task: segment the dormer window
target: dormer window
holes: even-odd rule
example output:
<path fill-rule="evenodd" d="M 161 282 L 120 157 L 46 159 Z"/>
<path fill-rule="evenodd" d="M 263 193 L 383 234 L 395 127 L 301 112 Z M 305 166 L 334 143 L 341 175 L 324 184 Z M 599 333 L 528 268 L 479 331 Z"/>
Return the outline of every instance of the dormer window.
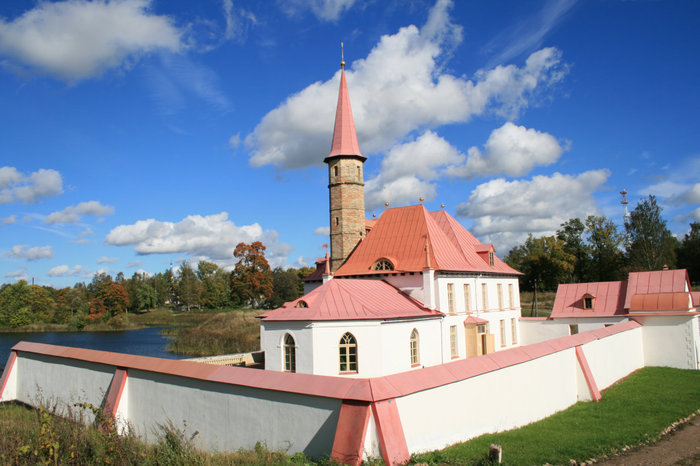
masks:
<path fill-rule="evenodd" d="M 309 308 L 308 303 L 303 300 L 300 300 L 296 303 L 295 307 L 298 308 Z"/>
<path fill-rule="evenodd" d="M 382 258 L 375 262 L 373 266 L 372 265 L 372 270 L 379 271 L 390 271 L 394 270 L 394 266 L 392 262 L 385 258 Z"/>
<path fill-rule="evenodd" d="M 592 310 L 594 305 L 594 297 L 589 294 L 585 294 L 582 299 L 583 303 L 583 308 L 587 310 Z"/>
<path fill-rule="evenodd" d="M 490 266 L 494 266 L 494 254 L 493 252 L 489 252 L 489 264 Z"/>

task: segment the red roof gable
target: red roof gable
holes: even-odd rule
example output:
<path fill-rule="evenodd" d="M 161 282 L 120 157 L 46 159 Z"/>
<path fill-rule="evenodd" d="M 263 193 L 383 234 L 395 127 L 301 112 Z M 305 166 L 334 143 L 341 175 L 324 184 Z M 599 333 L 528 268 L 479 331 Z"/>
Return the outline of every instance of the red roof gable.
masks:
<path fill-rule="evenodd" d="M 623 316 L 627 314 L 624 305 L 624 300 L 627 283 L 621 281 L 611 282 L 577 283 L 573 284 L 560 284 L 557 291 L 551 315 L 552 318 L 578 317 L 602 317 Z M 593 296 L 593 309 L 584 309 L 583 297 L 587 295 Z"/>
<path fill-rule="evenodd" d="M 631 272 L 629 275 L 629 282 L 624 307 L 628 310 L 631 306 L 631 300 L 633 295 L 638 294 L 642 295 L 647 294 L 690 292 L 690 283 L 687 271 L 686 269 L 678 269 L 676 270 L 666 270 L 643 272 Z"/>
<path fill-rule="evenodd" d="M 475 249 L 485 247 L 453 218 L 443 211 L 429 213 L 423 205 L 387 209 L 342 266 L 335 272 L 335 276 L 347 276 L 392 273 L 385 270 L 375 271 L 371 267 L 380 259 L 385 258 L 392 262 L 395 272 L 420 272 L 426 267 L 426 237 L 428 244 L 429 263 L 433 269 L 448 271 L 486 272 L 519 274 L 494 256 L 494 266 L 489 266 L 488 257 L 483 259 Z"/>
<path fill-rule="evenodd" d="M 342 279 L 333 279 L 300 298 L 285 304 L 281 307 L 258 316 L 265 321 L 317 321 L 340 320 L 365 320 L 430 317 L 441 316 L 441 312 L 428 310 L 415 300 L 409 297 L 396 288 L 382 280 Z M 297 307 L 301 301 L 308 307 Z"/>

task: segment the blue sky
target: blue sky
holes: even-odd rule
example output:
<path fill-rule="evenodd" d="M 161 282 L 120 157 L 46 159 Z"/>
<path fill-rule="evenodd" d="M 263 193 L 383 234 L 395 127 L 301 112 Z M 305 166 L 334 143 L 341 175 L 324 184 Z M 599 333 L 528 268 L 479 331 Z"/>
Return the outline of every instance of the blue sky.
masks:
<path fill-rule="evenodd" d="M 236 243 L 263 240 L 272 265 L 310 265 L 323 251 L 328 225 L 327 169 L 322 161 L 330 149 L 339 78 L 340 42 L 344 42 L 347 78 L 361 151 L 368 157 L 365 168 L 367 216 L 380 215 L 385 206 L 416 204 L 421 196 L 431 211 L 442 205 L 483 242 L 493 242 L 500 257 L 529 234 L 552 234 L 566 219 L 601 213 L 622 224 L 621 189 L 629 191 L 630 209 L 649 194 L 658 196 L 672 231 L 682 237 L 691 221 L 700 221 L 700 93 L 696 87 L 700 73 L 700 1 L 593 1 L 495 2 L 315 0 L 311 1 L 153 0 L 39 2 L 10 0 L 0 4 L 0 282 L 24 279 L 58 287 L 89 280 L 95 272 L 156 273 L 182 261 L 209 260 L 230 268 Z"/>

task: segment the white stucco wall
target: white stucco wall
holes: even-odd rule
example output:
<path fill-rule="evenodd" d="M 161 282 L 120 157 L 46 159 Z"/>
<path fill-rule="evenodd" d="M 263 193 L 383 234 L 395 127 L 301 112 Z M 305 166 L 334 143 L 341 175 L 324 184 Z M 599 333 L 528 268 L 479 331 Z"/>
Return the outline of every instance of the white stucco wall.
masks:
<path fill-rule="evenodd" d="M 578 387 L 576 372 L 577 363 L 574 348 L 454 383 L 402 397 L 396 400 L 410 453 L 436 449 L 486 433 L 509 429 L 541 419 L 576 402 Z"/>
<path fill-rule="evenodd" d="M 331 450 L 340 409 L 341 400 L 217 383 L 131 369 L 129 373 L 128 421 L 135 433 L 151 441 L 155 439 L 154 427 L 158 424 L 172 423 L 177 428 L 184 429 L 187 435 L 199 431 L 195 440 L 201 448 L 220 451 L 233 451 L 240 448 L 253 449 L 257 441 L 263 441 L 269 449 L 290 453 L 303 452 L 311 456 L 319 456 L 327 453 Z"/>
<path fill-rule="evenodd" d="M 579 328 L 579 333 L 596 329 L 603 328 L 607 325 L 612 325 L 629 320 L 625 317 L 603 317 L 597 318 L 591 317 L 589 318 L 558 318 L 550 320 L 538 320 L 520 319 L 520 324 L 521 344 L 525 345 L 538 343 L 544 341 L 569 335 L 570 331 L 569 324 L 577 324 Z"/>
<path fill-rule="evenodd" d="M 424 303 L 423 278 L 421 273 L 408 273 L 404 275 L 389 275 L 382 278 L 387 282 L 422 303 Z"/>
<path fill-rule="evenodd" d="M 700 331 L 698 327 L 698 316 L 683 317 L 679 316 L 654 316 L 654 317 L 634 318 L 641 323 L 644 337 L 644 357 L 646 365 L 655 366 L 664 366 L 685 369 L 700 369 Z"/>
<path fill-rule="evenodd" d="M 632 372 L 644 366 L 642 331 L 640 327 L 590 342 L 582 346 L 583 351 L 599 390 L 601 391 Z"/>
<path fill-rule="evenodd" d="M 81 409 L 73 405 L 77 403 L 88 403 L 99 408 L 107 392 L 114 373 L 114 367 L 95 363 L 72 360 L 68 361 L 64 359 L 51 356 L 29 353 L 19 353 L 16 362 L 16 400 L 35 407 L 44 406 L 48 408 L 56 408 L 57 413 L 63 415 L 70 413 L 80 413 Z M 94 420 L 94 415 L 88 410 L 82 410 L 87 420 Z"/>
<path fill-rule="evenodd" d="M 296 371 L 300 373 L 314 373 L 313 360 L 311 352 L 313 334 L 309 322 L 269 322 L 261 321 L 261 350 L 265 352 L 265 369 L 270 370 L 279 371 L 283 371 L 283 344 L 285 335 L 289 333 L 294 339 L 296 347 Z"/>

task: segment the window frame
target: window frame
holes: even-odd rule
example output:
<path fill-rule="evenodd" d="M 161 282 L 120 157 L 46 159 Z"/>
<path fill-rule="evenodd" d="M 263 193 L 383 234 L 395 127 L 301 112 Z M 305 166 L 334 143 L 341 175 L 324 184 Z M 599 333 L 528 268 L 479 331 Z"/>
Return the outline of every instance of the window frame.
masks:
<path fill-rule="evenodd" d="M 482 302 L 483 310 L 488 313 L 488 287 L 487 283 L 482 283 Z"/>
<path fill-rule="evenodd" d="M 471 299 L 470 284 L 466 283 L 463 286 L 464 293 L 465 307 L 465 313 L 470 314 L 471 312 Z"/>
<path fill-rule="evenodd" d="M 458 358 L 459 356 L 458 350 L 457 331 L 457 325 L 450 325 L 450 344 L 451 358 Z"/>
<path fill-rule="evenodd" d="M 454 283 L 448 283 L 447 286 L 448 314 L 455 314 L 455 308 Z"/>
<path fill-rule="evenodd" d="M 296 345 L 294 337 L 290 333 L 286 333 L 283 339 L 283 372 L 296 373 Z"/>
<path fill-rule="evenodd" d="M 415 327 L 411 333 L 409 338 L 410 354 L 411 367 L 415 367 L 420 365 L 420 340 L 419 333 Z"/>
<path fill-rule="evenodd" d="M 358 347 L 357 340 L 353 334 L 348 331 L 341 336 L 338 346 L 339 350 L 339 374 L 350 374 L 359 372 L 359 368 Z"/>

